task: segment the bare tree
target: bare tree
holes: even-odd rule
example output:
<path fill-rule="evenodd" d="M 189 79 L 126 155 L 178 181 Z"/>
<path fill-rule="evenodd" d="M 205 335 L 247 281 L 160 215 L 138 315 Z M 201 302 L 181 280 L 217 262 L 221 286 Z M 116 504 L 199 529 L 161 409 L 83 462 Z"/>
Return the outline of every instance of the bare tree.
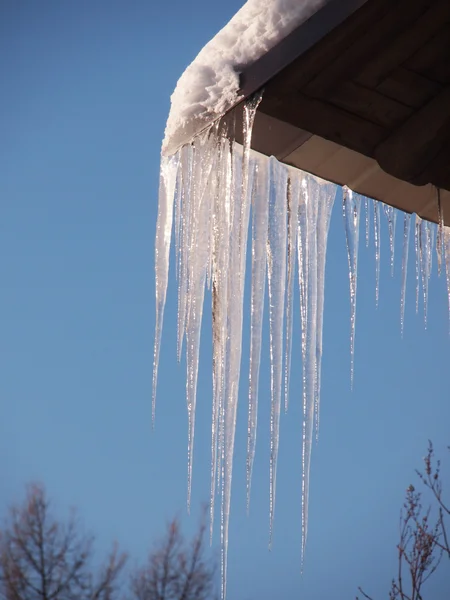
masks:
<path fill-rule="evenodd" d="M 165 537 L 158 543 L 150 553 L 146 564 L 134 573 L 131 580 L 131 590 L 135 600 L 207 600 L 215 596 L 215 579 L 216 570 L 215 561 L 206 556 L 205 539 L 205 519 L 203 515 L 198 532 L 191 542 L 187 543 L 182 535 L 179 522 L 175 519 L 168 525 Z"/>
<path fill-rule="evenodd" d="M 413 485 L 408 486 L 400 520 L 400 540 L 398 546 L 398 574 L 392 581 L 389 600 L 423 600 L 423 587 L 427 580 L 432 576 L 443 560 L 450 559 L 450 548 L 446 520 L 450 515 L 450 504 L 445 502 L 442 493 L 442 480 L 440 474 L 440 461 L 435 459 L 434 450 L 431 442 L 429 442 L 428 451 L 424 461 L 425 467 L 424 471 L 415 471 L 422 482 L 431 493 L 433 504 L 425 509 L 422 503 L 422 492 L 417 492 Z M 373 600 L 360 588 L 361 595 L 368 600 Z"/>
<path fill-rule="evenodd" d="M 12 507 L 4 527 L 0 532 L 0 599 L 5 600 L 113 600 L 118 589 L 119 577 L 126 560 L 126 555 L 118 553 L 118 547 L 114 546 L 104 566 L 94 573 L 92 563 L 93 538 L 81 534 L 74 512 L 65 524 L 57 520 L 51 514 L 49 501 L 42 486 L 37 484 L 29 486 L 24 504 Z"/>

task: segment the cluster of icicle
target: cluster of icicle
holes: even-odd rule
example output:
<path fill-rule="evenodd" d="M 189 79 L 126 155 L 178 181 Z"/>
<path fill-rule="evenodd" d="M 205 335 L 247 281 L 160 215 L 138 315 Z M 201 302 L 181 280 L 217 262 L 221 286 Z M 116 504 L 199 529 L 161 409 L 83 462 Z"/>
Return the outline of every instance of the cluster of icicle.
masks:
<path fill-rule="evenodd" d="M 312 443 L 319 426 L 325 262 L 331 212 L 337 191 L 341 194 L 348 252 L 351 310 L 351 380 L 353 376 L 359 232 L 361 205 L 365 203 L 365 232 L 367 245 L 372 214 L 376 264 L 376 303 L 379 295 L 381 209 L 387 216 L 392 270 L 394 265 L 396 210 L 324 181 L 250 150 L 252 127 L 258 100 L 248 101 L 244 111 L 244 146 L 218 134 L 217 124 L 172 156 L 162 158 L 155 255 L 156 269 L 156 326 L 153 383 L 153 417 L 163 317 L 168 281 L 170 245 L 174 228 L 178 288 L 178 359 L 185 339 L 187 369 L 188 453 L 188 508 L 191 494 L 196 398 L 202 315 L 206 285 L 212 292 L 213 362 L 211 492 L 211 536 L 216 493 L 221 498 L 222 598 L 226 596 L 228 536 L 234 444 L 241 360 L 244 286 L 249 225 L 251 220 L 251 305 L 247 469 L 247 501 L 249 505 L 256 440 L 258 404 L 258 386 L 265 288 L 267 277 L 269 300 L 271 387 L 270 452 L 270 541 L 275 510 L 276 478 L 280 420 L 283 397 L 287 409 L 291 359 L 294 282 L 298 274 L 300 303 L 303 395 L 302 510 L 302 557 L 307 537 L 309 478 Z M 441 219 L 439 226 L 416 217 L 415 232 L 417 307 L 419 302 L 419 285 L 423 288 L 425 322 L 434 239 L 440 270 L 445 253 L 450 258 L 450 236 Z M 406 281 L 411 215 L 405 213 L 404 222 L 401 291 L 401 330 L 404 323 Z M 449 268 L 446 279 L 450 289 Z"/>

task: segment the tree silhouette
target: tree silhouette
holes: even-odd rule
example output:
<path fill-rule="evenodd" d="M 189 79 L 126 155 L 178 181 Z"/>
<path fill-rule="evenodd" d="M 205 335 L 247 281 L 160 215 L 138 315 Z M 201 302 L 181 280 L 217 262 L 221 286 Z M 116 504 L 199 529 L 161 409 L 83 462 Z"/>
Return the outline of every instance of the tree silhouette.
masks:
<path fill-rule="evenodd" d="M 5 600 L 113 600 L 118 597 L 119 577 L 126 561 L 126 555 L 118 552 L 118 547 L 114 546 L 104 565 L 95 572 L 92 568 L 93 538 L 80 533 L 80 528 L 74 512 L 66 522 L 61 522 L 52 516 L 49 503 L 42 485 L 35 484 L 28 487 L 25 502 L 21 505 L 11 507 L 4 528 L 0 530 L 0 597 Z"/>
<path fill-rule="evenodd" d="M 182 534 L 178 520 L 174 520 L 168 525 L 166 534 L 155 546 L 149 555 L 146 564 L 135 572 L 132 577 L 131 588 L 135 600 L 207 600 L 215 595 L 215 561 L 206 557 L 205 548 L 205 514 L 204 514 L 197 534 L 190 543 L 186 542 Z"/>
<path fill-rule="evenodd" d="M 433 445 L 429 441 L 428 452 L 424 459 L 425 471 L 416 471 L 421 482 L 431 493 L 433 504 L 425 508 L 422 501 L 422 492 L 418 492 L 413 485 L 408 486 L 400 520 L 400 540 L 398 546 L 398 574 L 392 581 L 389 597 L 390 600 L 422 600 L 423 587 L 427 580 L 432 576 L 443 560 L 450 559 L 449 536 L 447 530 L 447 521 L 450 515 L 450 504 L 444 500 L 442 490 L 442 481 L 440 473 L 441 463 L 435 459 Z M 373 599 L 359 588 L 362 595 L 368 600 Z"/>

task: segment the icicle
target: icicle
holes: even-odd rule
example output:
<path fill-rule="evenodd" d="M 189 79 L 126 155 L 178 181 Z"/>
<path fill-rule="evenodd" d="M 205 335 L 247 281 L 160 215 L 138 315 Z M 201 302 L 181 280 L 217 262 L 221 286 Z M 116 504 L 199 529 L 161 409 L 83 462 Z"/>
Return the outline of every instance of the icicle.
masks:
<path fill-rule="evenodd" d="M 317 229 L 317 315 L 316 340 L 315 392 L 314 404 L 315 410 L 315 422 L 316 440 L 318 440 L 320 420 L 321 367 L 322 355 L 323 323 L 325 276 L 327 242 L 332 210 L 336 194 L 336 185 L 321 183 L 320 186 L 317 182 L 313 189 L 315 193 L 315 199 L 318 204 Z"/>
<path fill-rule="evenodd" d="M 419 215 L 416 214 L 415 223 L 415 240 L 414 238 L 415 244 L 416 270 L 416 314 L 418 313 L 419 307 L 420 278 L 421 262 L 422 264 L 421 247 L 420 238 L 421 222 L 422 220 Z"/>
<path fill-rule="evenodd" d="M 314 399 L 310 394 L 314 395 L 314 388 L 311 390 L 311 368 L 309 364 L 311 360 L 311 352 L 310 348 L 313 337 L 311 330 L 315 324 L 315 319 L 310 316 L 310 304 L 311 295 L 315 288 L 315 272 L 310 273 L 310 241 L 310 221 L 309 217 L 311 200 L 309 196 L 308 181 L 306 177 L 302 180 L 302 196 L 299 203 L 298 223 L 299 221 L 298 239 L 299 284 L 300 294 L 300 309 L 302 329 L 302 380 L 303 394 L 302 457 L 302 566 L 303 564 L 307 536 L 308 516 L 309 480 L 310 457 L 312 440 L 312 423 L 314 419 Z"/>
<path fill-rule="evenodd" d="M 427 274 L 429 281 L 432 273 L 433 255 L 435 249 L 436 241 L 436 233 L 437 225 L 434 223 L 428 222 L 428 242 L 427 265 Z"/>
<path fill-rule="evenodd" d="M 228 530 L 230 511 L 232 474 L 237 405 L 239 388 L 242 336 L 243 307 L 247 238 L 251 189 L 247 188 L 247 183 L 242 177 L 242 153 L 239 146 L 234 145 L 233 149 L 235 158 L 235 199 L 241 197 L 241 202 L 234 202 L 232 206 L 232 224 L 230 230 L 230 250 L 228 272 L 228 295 L 227 368 L 225 376 L 224 435 L 224 457 L 222 462 L 223 480 L 221 509 L 222 575 L 222 596 L 226 595 L 228 537 Z"/>
<path fill-rule="evenodd" d="M 156 299 L 156 316 L 153 369 L 152 414 L 152 422 L 154 427 L 156 403 L 156 393 L 159 359 L 164 312 L 168 282 L 169 256 L 172 232 L 173 210 L 176 181 L 179 158 L 179 153 L 169 158 L 161 157 L 161 169 L 158 212 L 156 231 L 155 250 L 155 277 Z"/>
<path fill-rule="evenodd" d="M 226 367 L 227 299 L 227 276 L 229 252 L 230 220 L 230 210 L 232 199 L 232 159 L 230 145 L 226 138 L 221 138 L 218 142 L 218 159 L 217 180 L 214 199 L 212 234 L 212 274 L 212 317 L 213 339 L 213 387 L 212 432 L 211 485 L 210 512 L 210 537 L 212 542 L 216 485 L 216 478 L 219 474 L 217 466 L 222 456 L 223 438 L 223 424 L 224 382 Z"/>
<path fill-rule="evenodd" d="M 224 457 L 222 462 L 223 476 L 221 511 L 221 544 L 222 598 L 226 598 L 228 540 L 228 533 L 230 510 L 232 473 L 237 406 L 239 387 L 242 340 L 243 300 L 245 283 L 246 257 L 250 202 L 253 190 L 253 181 L 254 169 L 250 167 L 250 153 L 252 130 L 256 111 L 262 97 L 259 93 L 245 103 L 243 132 L 244 144 L 242 150 L 237 151 L 238 146 L 234 145 L 236 175 L 235 180 L 235 199 L 240 198 L 240 203 L 232 202 L 232 222 L 230 232 L 230 260 L 228 270 L 228 317 L 227 350 L 228 354 L 225 384 L 226 402 L 224 406 Z"/>
<path fill-rule="evenodd" d="M 388 223 L 389 244 L 390 248 L 390 259 L 391 275 L 393 278 L 394 272 L 394 262 L 395 240 L 395 229 L 397 213 L 391 205 L 383 204 L 384 210 Z"/>
<path fill-rule="evenodd" d="M 373 200 L 374 208 L 374 233 L 375 255 L 375 262 L 376 284 L 375 294 L 376 302 L 376 307 L 378 307 L 379 297 L 379 290 L 380 268 L 381 239 L 380 238 L 380 202 Z"/>
<path fill-rule="evenodd" d="M 221 483 L 221 561 L 222 583 L 222 598 L 226 597 L 228 539 L 228 533 L 231 499 L 231 492 L 235 429 L 239 382 L 240 353 L 241 353 L 243 282 L 244 275 L 241 270 L 241 260 L 240 251 L 241 209 L 239 200 L 242 184 L 241 156 L 240 149 L 233 142 L 232 147 L 234 181 L 232 192 L 230 238 L 229 253 L 226 274 L 227 280 L 226 329 L 226 366 L 224 386 L 224 399 L 221 409 L 221 459 L 220 463 Z"/>
<path fill-rule="evenodd" d="M 218 139 L 218 158 L 217 181 L 213 211 L 212 252 L 212 315 L 213 337 L 213 387 L 212 432 L 211 485 L 210 512 L 210 539 L 212 544 L 216 487 L 216 480 L 222 499 L 224 496 L 225 427 L 226 376 L 228 368 L 228 325 L 229 295 L 228 288 L 232 216 L 232 207 L 235 200 L 235 171 L 233 145 L 225 136 Z M 222 501 L 221 520 L 221 532 L 223 532 L 223 503 Z"/>
<path fill-rule="evenodd" d="M 324 276 L 326 253 L 326 243 L 332 206 L 336 188 L 330 184 L 320 184 L 313 176 L 306 176 L 302 182 L 298 216 L 298 242 L 300 307 L 302 327 L 303 412 L 302 453 L 302 561 L 303 563 L 307 536 L 310 464 L 315 412 L 318 408 L 320 397 L 320 367 L 322 351 L 322 335 Z"/>
<path fill-rule="evenodd" d="M 449 335 L 450 333 L 450 227 L 443 225 L 443 259 L 445 260 L 446 272 L 447 294 L 448 305 L 449 315 Z"/>
<path fill-rule="evenodd" d="M 287 413 L 289 400 L 289 391 L 291 360 L 292 346 L 293 322 L 293 306 L 295 266 L 298 220 L 298 202 L 300 191 L 300 179 L 293 174 L 288 181 L 287 206 L 287 225 L 288 229 L 287 260 L 287 293 L 286 316 L 286 337 L 285 341 L 286 345 L 285 354 L 285 410 Z"/>
<path fill-rule="evenodd" d="M 217 484 L 223 497 L 224 428 L 225 378 L 228 366 L 227 342 L 228 328 L 228 276 L 231 230 L 232 206 L 234 198 L 234 172 L 232 144 L 225 138 L 221 138 L 219 149 L 219 179 L 216 196 L 216 215 L 217 226 L 214 232 L 213 247 L 216 251 L 213 281 L 213 359 L 214 371 L 213 386 L 216 400 L 213 404 L 212 439 L 211 505 L 211 537 L 213 527 L 214 515 L 215 483 L 217 478 Z"/>
<path fill-rule="evenodd" d="M 308 317 L 309 278 L 308 261 L 309 252 L 308 221 L 308 185 L 306 177 L 301 176 L 301 195 L 299 199 L 298 214 L 298 233 L 297 237 L 299 276 L 300 313 L 301 321 L 302 377 L 302 394 L 303 414 L 302 437 L 302 564 L 303 564 L 307 530 L 309 477 L 308 464 L 310 449 L 306 436 L 308 429 L 307 419 L 310 400 L 307 386 L 308 380 L 307 345 L 309 324 Z"/>
<path fill-rule="evenodd" d="M 427 328 L 427 319 L 428 297 L 428 287 L 430 263 L 430 244 L 429 223 L 425 220 L 421 220 L 420 227 L 420 236 L 419 240 L 421 261 L 420 262 L 420 267 L 422 279 L 424 320 L 424 327 Z"/>
<path fill-rule="evenodd" d="M 210 182 L 210 195 L 211 201 L 209 202 L 208 215 L 208 221 L 210 225 L 208 239 L 206 280 L 208 290 L 211 291 L 213 273 L 214 237 L 214 232 L 217 225 L 217 221 L 214 213 L 216 205 L 219 181 L 218 175 L 220 168 L 220 140 L 219 135 L 220 123 L 218 120 L 210 129 L 209 136 L 213 146 L 212 150 L 213 161 L 212 172 Z"/>
<path fill-rule="evenodd" d="M 272 542 L 274 513 L 275 509 L 276 481 L 277 460 L 278 454 L 282 383 L 283 337 L 283 328 L 286 278 L 286 254 L 287 234 L 286 229 L 287 199 L 287 168 L 271 157 L 270 162 L 271 175 L 270 180 L 269 211 L 268 241 L 267 250 L 269 302 L 270 342 L 271 377 L 270 458 L 270 522 L 269 547 Z"/>
<path fill-rule="evenodd" d="M 188 272 L 187 303 L 186 324 L 186 366 L 187 370 L 186 389 L 186 395 L 188 418 L 188 473 L 187 506 L 189 512 L 191 496 L 196 403 L 201 324 L 202 321 L 210 229 L 209 218 L 209 205 L 211 201 L 210 190 L 211 185 L 210 178 L 214 160 L 214 150 L 213 143 L 206 132 L 204 136 L 196 139 L 194 149 L 193 176 L 191 192 L 191 203 L 189 236 L 187 246 L 189 255 Z"/>
<path fill-rule="evenodd" d="M 316 235 L 317 211 L 317 204 L 315 200 L 314 180 L 308 176 L 307 183 L 306 212 L 307 220 L 307 278 L 308 285 L 306 314 L 307 314 L 306 353 L 306 391 L 304 401 L 304 407 L 302 456 L 303 468 L 302 493 L 302 561 L 303 563 L 307 536 L 309 495 L 309 478 L 315 404 L 317 317 L 317 239 Z"/>
<path fill-rule="evenodd" d="M 370 199 L 367 197 L 365 197 L 365 227 L 366 241 L 366 245 L 367 249 L 369 247 L 370 233 Z"/>
<path fill-rule="evenodd" d="M 356 313 L 357 275 L 358 250 L 359 244 L 360 199 L 359 195 L 353 193 L 350 189 L 344 188 L 343 193 L 343 214 L 345 226 L 349 267 L 350 294 L 351 314 L 350 322 L 351 326 L 350 341 L 351 365 L 350 370 L 351 388 L 353 388 L 354 370 L 354 353 L 355 335 Z"/>
<path fill-rule="evenodd" d="M 175 239 L 175 273 L 177 281 L 179 280 L 180 276 L 181 250 L 181 227 L 182 195 L 182 168 L 178 168 L 175 192 L 175 209 L 174 207 L 175 215 L 174 229 Z M 181 154 L 181 150 L 178 152 Z"/>
<path fill-rule="evenodd" d="M 252 474 L 255 452 L 257 425 L 258 401 L 258 389 L 261 349 L 266 269 L 266 249 L 268 229 L 268 211 L 269 171 L 266 157 L 259 157 L 256 168 L 257 173 L 255 194 L 253 198 L 252 221 L 252 268 L 251 301 L 250 350 L 249 389 L 248 431 L 247 450 L 247 509 L 249 511 Z"/>
<path fill-rule="evenodd" d="M 438 217 L 438 229 L 436 245 L 437 258 L 438 268 L 438 276 L 442 275 L 441 274 L 442 265 L 445 259 L 444 254 L 444 214 L 442 205 L 441 200 L 441 189 L 437 188 Z"/>
<path fill-rule="evenodd" d="M 301 337 L 302 359 L 303 373 L 302 377 L 303 391 L 303 396 L 305 396 L 306 366 L 306 346 L 307 324 L 307 304 L 308 282 L 307 255 L 308 249 L 307 244 L 308 240 L 307 213 L 307 181 L 302 174 L 297 176 L 301 179 L 301 195 L 299 199 L 298 214 L 298 223 L 297 244 L 298 254 L 299 276 L 300 315 L 301 319 Z"/>
<path fill-rule="evenodd" d="M 179 269 L 178 302 L 177 335 L 177 355 L 178 361 L 180 363 L 185 329 L 187 305 L 187 296 L 188 274 L 190 227 L 191 199 L 192 168 L 194 151 L 192 145 L 190 144 L 181 149 L 180 165 L 181 167 L 181 207 L 179 231 L 179 242 L 180 246 Z"/>
<path fill-rule="evenodd" d="M 400 319 L 401 335 L 403 338 L 406 294 L 407 270 L 408 264 L 409 244 L 409 240 L 411 224 L 411 214 L 405 212 L 404 217 L 403 249 L 402 262 L 402 272 L 401 295 L 400 309 L 401 311 Z"/>

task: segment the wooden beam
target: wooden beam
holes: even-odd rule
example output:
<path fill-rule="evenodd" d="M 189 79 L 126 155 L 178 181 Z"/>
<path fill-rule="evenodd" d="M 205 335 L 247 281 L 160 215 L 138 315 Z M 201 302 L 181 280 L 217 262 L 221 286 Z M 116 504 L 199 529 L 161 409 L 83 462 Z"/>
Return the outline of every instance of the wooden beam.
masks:
<path fill-rule="evenodd" d="M 282 82 L 285 77 L 285 70 L 294 61 L 321 42 L 321 40 L 336 29 L 352 15 L 367 3 L 386 4 L 390 0 L 330 0 L 328 3 L 292 32 L 272 49 L 244 70 L 240 77 L 240 93 L 246 97 L 252 94 L 283 71 Z M 279 86 L 278 79 L 275 85 Z"/>
<path fill-rule="evenodd" d="M 392 0 L 368 0 L 359 9 L 350 14 L 342 24 L 331 31 L 324 33 L 321 40 L 309 50 L 295 60 L 291 60 L 286 68 L 272 79 L 268 85 L 272 88 L 276 88 L 279 93 L 288 93 L 294 89 L 300 89 L 338 56 L 349 48 L 359 39 L 376 26 L 378 21 L 388 14 L 392 5 Z M 300 40 L 309 21 L 297 29 L 296 34 Z M 242 76 L 244 80 L 249 77 L 252 69 L 256 69 L 256 63 L 244 72 Z"/>
<path fill-rule="evenodd" d="M 357 115 L 376 124 L 389 128 L 393 128 L 401 123 L 411 116 L 413 109 L 374 90 L 369 89 L 353 82 L 348 81 L 343 83 L 336 88 L 328 98 L 329 102 L 341 108 Z"/>
<path fill-rule="evenodd" d="M 361 37 L 355 40 L 349 40 L 353 42 L 343 53 L 335 52 L 333 61 L 313 78 L 304 89 L 306 93 L 315 97 L 325 97 L 340 81 L 356 78 L 369 60 L 382 51 L 386 45 L 411 26 L 424 12 L 433 0 L 399 0 L 395 2 L 391 2 L 389 11 Z"/>
<path fill-rule="evenodd" d="M 427 165 L 416 179 L 415 178 L 414 184 L 419 185 L 426 185 L 427 183 L 431 183 L 440 188 L 450 190 L 450 135 L 447 142 L 442 146 L 440 150 L 431 162 Z"/>
<path fill-rule="evenodd" d="M 283 160 L 285 156 L 300 146 L 311 137 L 310 133 L 299 129 L 291 124 L 277 119 L 262 112 L 258 109 L 256 113 L 252 136 L 251 145 L 252 149 L 268 156 L 274 155 L 279 161 Z M 243 113 L 245 102 L 241 102 L 231 111 L 226 114 L 222 119 L 220 124 L 223 135 L 230 137 L 240 144 L 243 144 Z"/>
<path fill-rule="evenodd" d="M 405 63 L 406 68 L 416 72 L 431 80 L 437 81 L 441 83 L 448 83 L 448 79 L 450 72 L 450 24 L 447 22 L 434 37 L 433 37 L 417 52 Z M 450 2 L 446 0 L 449 7 L 450 7 Z"/>
<path fill-rule="evenodd" d="M 422 56 L 424 44 L 442 28 L 442 23 L 447 22 L 450 17 L 450 0 L 435 0 L 426 12 L 425 12 L 401 34 L 397 36 L 370 60 L 356 80 L 363 85 L 370 87 L 375 87 L 381 83 L 384 78 L 401 65 L 415 53 Z M 447 42 L 450 42 L 450 34 L 447 32 Z"/>
<path fill-rule="evenodd" d="M 377 88 L 379 92 L 408 106 L 415 108 L 420 108 L 440 92 L 444 88 L 439 83 L 432 81 L 410 70 L 400 67 L 390 74 Z"/>
<path fill-rule="evenodd" d="M 359 152 L 367 156 L 372 156 L 374 149 L 387 136 L 388 131 L 384 128 L 338 108 L 319 100 L 313 99 L 294 91 L 291 95 L 278 98 L 271 96 L 264 96 L 259 108 L 260 111 L 282 121 L 287 122 L 299 128 L 320 136 Z"/>
<path fill-rule="evenodd" d="M 450 86 L 446 86 L 442 92 L 398 128 L 375 149 L 375 157 L 383 169 L 395 176 L 406 181 L 413 181 L 422 173 L 424 169 L 436 156 L 450 133 Z"/>

